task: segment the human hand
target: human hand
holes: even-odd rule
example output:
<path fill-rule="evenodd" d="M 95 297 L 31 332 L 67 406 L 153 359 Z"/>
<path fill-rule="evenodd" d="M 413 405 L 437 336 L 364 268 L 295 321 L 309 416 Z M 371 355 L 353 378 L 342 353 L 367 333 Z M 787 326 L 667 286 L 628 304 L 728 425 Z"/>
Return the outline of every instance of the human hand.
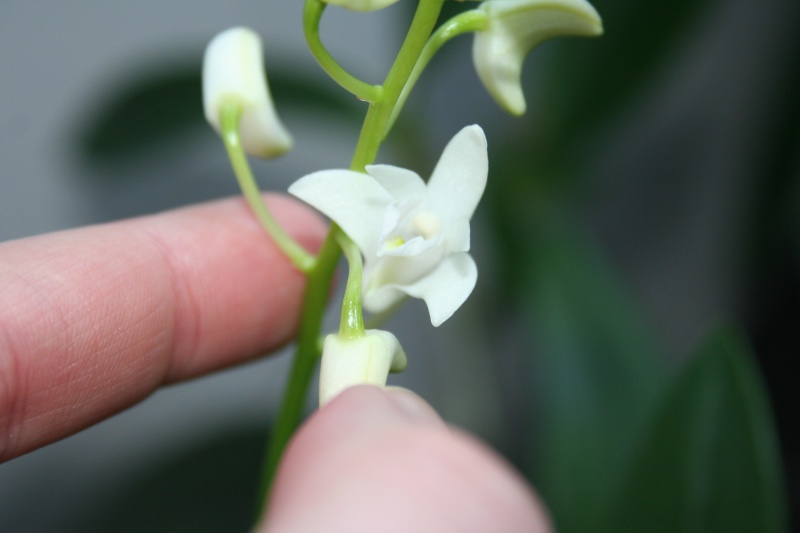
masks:
<path fill-rule="evenodd" d="M 72 434 L 135 403 L 165 384 L 187 379 L 258 356 L 289 341 L 297 328 L 304 279 L 271 243 L 240 200 L 226 200 L 157 215 L 0 244 L 0 463 Z M 531 492 L 495 455 L 467 437 L 444 426 L 421 400 L 404 392 L 385 393 L 372 388 L 356 388 L 310 418 L 291 444 L 274 487 L 266 530 L 275 533 L 310 531 L 431 531 L 544 531 L 547 523 Z M 269 204 L 279 222 L 303 245 L 315 250 L 326 231 L 322 222 L 306 209 L 285 198 L 270 197 Z"/>
<path fill-rule="evenodd" d="M 483 444 L 463 433 L 445 425 L 431 407 L 415 394 L 402 389 L 381 389 L 371 386 L 358 386 L 347 390 L 311 416 L 289 445 L 277 475 L 266 519 L 256 530 L 262 533 L 411 533 L 543 533 L 551 530 L 546 514 L 530 488 L 505 462 Z"/>

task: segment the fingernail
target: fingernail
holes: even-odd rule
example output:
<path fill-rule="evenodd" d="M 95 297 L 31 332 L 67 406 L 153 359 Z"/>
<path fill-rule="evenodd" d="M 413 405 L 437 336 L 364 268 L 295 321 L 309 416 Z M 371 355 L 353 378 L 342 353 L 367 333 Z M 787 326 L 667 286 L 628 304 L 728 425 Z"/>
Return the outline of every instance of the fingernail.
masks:
<path fill-rule="evenodd" d="M 384 390 L 397 408 L 410 419 L 416 422 L 425 423 L 432 423 L 444 425 L 443 421 L 436 411 L 424 400 L 421 397 L 407 389 L 399 387 L 387 387 Z"/>

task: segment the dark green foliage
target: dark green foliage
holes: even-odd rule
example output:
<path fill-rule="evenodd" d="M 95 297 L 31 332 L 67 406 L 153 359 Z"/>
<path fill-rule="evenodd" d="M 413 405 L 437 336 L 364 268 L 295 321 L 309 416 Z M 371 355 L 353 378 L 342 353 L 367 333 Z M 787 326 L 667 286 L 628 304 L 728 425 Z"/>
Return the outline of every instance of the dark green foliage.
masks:
<path fill-rule="evenodd" d="M 625 292 L 596 254 L 567 232 L 537 238 L 530 249 L 533 257 L 527 301 L 534 327 L 535 348 L 531 355 L 532 379 L 537 409 L 536 452 L 533 477 L 557 519 L 561 532 L 599 531 L 596 526 L 607 517 L 612 499 L 623 480 L 619 473 L 627 471 L 631 454 L 642 439 L 656 402 L 667 378 L 665 361 L 644 321 L 625 296 Z"/>
<path fill-rule="evenodd" d="M 637 533 L 706 532 L 777 533 L 785 530 L 785 513 L 777 441 L 765 392 L 748 346 L 735 330 L 723 329 L 711 335 L 702 345 L 670 387 L 651 424 L 647 438 L 629 461 L 626 483 L 617 500 L 608 531 Z"/>
<path fill-rule="evenodd" d="M 545 130 L 550 138 L 560 141 L 608 116 L 628 101 L 647 83 L 676 49 L 676 45 L 699 23 L 698 16 L 709 12 L 716 2 L 712 0 L 678 0 L 667 2 L 644 2 L 632 0 L 597 0 L 592 3 L 601 15 L 604 23 L 604 35 L 596 39 L 564 39 L 555 46 L 552 56 L 548 58 L 547 82 L 542 87 L 541 99 L 534 104 L 546 112 Z"/>
<path fill-rule="evenodd" d="M 255 496 L 258 483 L 258 468 L 266 439 L 263 432 L 234 432 L 205 441 L 198 441 L 189 449 L 126 480 L 126 485 L 119 490 L 109 505 L 79 531 L 83 532 L 131 532 L 166 533 L 245 532 L 250 530 L 255 512 Z"/>
<path fill-rule="evenodd" d="M 200 66 L 193 68 L 178 68 L 168 70 L 160 74 L 149 72 L 147 77 L 132 82 L 101 109 L 101 113 L 90 119 L 82 137 L 82 151 L 86 159 L 103 161 L 119 157 L 134 157 L 142 151 L 174 140 L 194 129 L 204 125 L 200 87 Z"/>

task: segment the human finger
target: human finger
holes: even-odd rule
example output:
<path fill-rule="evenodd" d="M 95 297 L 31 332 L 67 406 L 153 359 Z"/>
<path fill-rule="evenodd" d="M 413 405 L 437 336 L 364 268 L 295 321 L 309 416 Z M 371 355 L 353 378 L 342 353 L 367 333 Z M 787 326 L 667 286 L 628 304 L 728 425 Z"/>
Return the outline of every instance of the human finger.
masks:
<path fill-rule="evenodd" d="M 383 391 L 374 387 L 360 386 L 347 390 L 311 417 L 291 442 L 276 479 L 265 520 L 256 530 L 269 533 L 302 533 L 320 531 L 331 533 L 407 533 L 484 533 L 491 530 L 509 533 L 543 533 L 551 530 L 546 514 L 531 489 L 499 456 L 469 436 L 445 426 L 428 405 L 407 391 Z"/>
<path fill-rule="evenodd" d="M 73 433 L 138 401 L 163 384 L 195 376 L 242 361 L 278 347 L 291 338 L 298 324 L 304 276 L 296 271 L 255 220 L 241 199 L 230 199 L 125 221 L 0 243 L 0 451 L 0 462 Z M 324 224 L 314 213 L 289 198 L 273 196 L 267 200 L 280 224 L 306 248 L 316 249 L 324 236 Z"/>

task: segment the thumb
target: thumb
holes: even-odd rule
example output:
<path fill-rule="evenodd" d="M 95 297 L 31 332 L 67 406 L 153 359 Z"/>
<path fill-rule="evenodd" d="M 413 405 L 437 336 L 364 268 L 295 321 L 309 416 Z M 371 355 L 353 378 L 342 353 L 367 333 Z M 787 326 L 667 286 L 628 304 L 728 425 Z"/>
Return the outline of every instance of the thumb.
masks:
<path fill-rule="evenodd" d="M 469 436 L 447 427 L 430 406 L 417 396 L 406 390 L 359 386 L 346 391 L 312 416 L 290 443 L 275 482 L 267 516 L 257 531 L 275 533 L 325 532 L 332 533 L 408 533 L 461 533 L 494 531 L 534 533 L 550 531 L 545 513 L 530 488 L 499 456 Z"/>

